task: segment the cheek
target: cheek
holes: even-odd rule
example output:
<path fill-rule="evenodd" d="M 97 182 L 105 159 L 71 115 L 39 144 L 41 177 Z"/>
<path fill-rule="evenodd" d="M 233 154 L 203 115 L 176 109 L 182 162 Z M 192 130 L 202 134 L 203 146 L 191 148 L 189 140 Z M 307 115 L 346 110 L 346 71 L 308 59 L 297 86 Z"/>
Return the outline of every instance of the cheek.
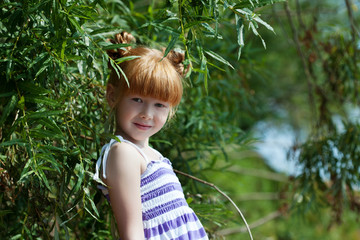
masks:
<path fill-rule="evenodd" d="M 165 111 L 160 114 L 159 115 L 159 122 L 162 122 L 160 123 L 165 124 L 167 120 L 169 113 L 169 111 Z"/>

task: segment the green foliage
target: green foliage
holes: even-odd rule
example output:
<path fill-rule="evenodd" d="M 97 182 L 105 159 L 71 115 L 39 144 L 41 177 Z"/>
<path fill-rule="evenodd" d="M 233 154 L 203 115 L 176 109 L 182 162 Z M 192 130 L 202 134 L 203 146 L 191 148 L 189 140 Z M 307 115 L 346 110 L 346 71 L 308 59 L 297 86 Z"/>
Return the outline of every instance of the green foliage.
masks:
<path fill-rule="evenodd" d="M 345 1 L 345 14 L 339 14 L 335 17 L 315 11 L 311 14 L 319 18 L 309 19 L 301 14 L 301 5 L 297 5 L 299 26 L 296 30 L 294 24 L 291 28 L 304 73 L 302 81 L 307 84 L 307 93 L 311 128 L 305 141 L 294 148 L 299 157 L 299 165 L 302 169 L 298 177 L 299 183 L 297 201 L 302 209 L 311 209 L 312 205 L 318 205 L 325 204 L 333 209 L 334 217 L 333 222 L 340 223 L 342 213 L 347 206 L 351 206 L 352 210 L 359 213 L 360 204 L 355 195 L 358 190 L 360 178 L 359 173 L 360 169 L 359 162 L 359 121 L 351 117 L 352 112 L 358 108 L 360 102 L 359 93 L 360 89 L 358 83 L 360 75 L 358 66 L 360 62 L 359 55 L 359 37 L 354 34 L 356 18 L 352 14 L 352 6 L 348 5 L 349 1 Z M 314 9 L 321 9 L 325 7 L 332 9 L 340 7 L 330 2 L 313 4 Z M 294 22 L 291 16 L 290 8 L 286 7 L 289 23 Z M 322 26 L 328 26 L 327 31 L 321 32 L 316 31 Z M 336 25 L 343 26 L 348 22 L 350 26 L 340 28 L 330 27 Z"/>
<path fill-rule="evenodd" d="M 275 121 L 289 123 L 298 131 L 297 138 L 289 152 L 289 156 L 298 163 L 297 168 L 298 172 L 294 182 L 294 198 L 291 206 L 299 213 L 304 215 L 321 207 L 328 207 L 332 209 L 332 220 L 329 224 L 341 223 L 342 213 L 349 209 L 358 214 L 360 204 L 358 199 L 359 181 L 359 164 L 358 147 L 360 142 L 358 136 L 359 132 L 359 70 L 360 56 L 358 28 L 359 16 L 359 3 L 355 1 L 333 1 L 289 1 L 282 5 L 274 5 L 273 9 L 265 19 L 273 19 L 269 23 L 273 26 L 277 34 L 276 39 L 264 32 L 263 36 L 270 48 L 263 54 L 258 54 L 257 58 L 263 59 L 269 67 L 269 74 L 266 78 L 266 89 L 262 90 L 263 97 L 268 101 L 267 105 L 279 114 Z M 260 91 L 253 84 L 254 91 Z M 279 39 L 285 40 L 279 43 Z"/>
<path fill-rule="evenodd" d="M 0 4 L 0 70 L 1 87 L 0 94 L 0 174 L 1 182 L 0 207 L 1 239 L 32 239 L 37 238 L 74 239 L 109 238 L 109 221 L 111 217 L 108 205 L 103 203 L 92 179 L 95 160 L 103 143 L 108 141 L 109 130 L 108 113 L 104 99 L 104 88 L 108 73 L 108 58 L 104 52 L 110 47 L 105 39 L 122 30 L 130 31 L 139 39 L 139 43 L 157 47 L 166 46 L 166 54 L 171 48 L 179 47 L 185 50 L 191 70 L 187 79 L 189 85 L 182 105 L 175 120 L 171 124 L 176 124 L 176 128 L 169 128 L 156 138 L 169 140 L 173 145 L 161 144 L 161 140 L 152 142 L 165 154 L 172 157 L 176 167 L 195 173 L 209 164 L 206 160 L 208 153 L 220 148 L 225 152 L 224 145 L 228 143 L 240 143 L 245 137 L 239 127 L 229 125 L 242 113 L 235 101 L 225 107 L 234 107 L 233 113 L 222 112 L 223 105 L 222 100 L 204 94 L 204 90 L 221 92 L 227 95 L 236 94 L 241 97 L 244 93 L 233 88 L 225 79 L 215 82 L 208 81 L 214 74 L 208 70 L 213 67 L 230 73 L 233 64 L 208 44 L 209 40 L 222 43 L 222 24 L 239 31 L 237 47 L 244 47 L 244 29 L 242 23 L 252 24 L 251 30 L 257 35 L 257 22 L 269 28 L 255 13 L 258 2 L 247 5 L 246 14 L 241 14 L 241 8 L 230 1 L 184 1 L 152 2 L 149 6 L 142 1 L 40 0 L 12 1 L 6 0 Z M 214 209 L 221 215 L 221 202 L 201 208 L 201 200 L 197 208 L 205 218 Z M 189 189 L 197 189 L 193 183 Z M 237 23 L 232 24 L 236 15 Z M 261 1 L 265 5 L 271 2 Z"/>
<path fill-rule="evenodd" d="M 63 236 L 69 238 L 77 231 L 89 234 L 78 221 L 84 221 L 89 214 L 96 218 L 99 214 L 93 200 L 91 176 L 93 169 L 93 160 L 99 147 L 101 126 L 99 122 L 103 119 L 103 80 L 107 62 L 96 42 L 92 42 L 84 33 L 81 27 L 96 11 L 87 0 L 80 4 L 55 1 L 36 1 L 12 2 L 6 1 L 1 7 L 1 77 L 2 81 L 1 96 L 1 155 L 1 180 L 3 189 L 1 197 L 1 209 L 8 212 L 1 218 L 2 238 L 9 238 L 19 235 L 23 238 L 33 238 L 40 235 L 46 238 Z"/>

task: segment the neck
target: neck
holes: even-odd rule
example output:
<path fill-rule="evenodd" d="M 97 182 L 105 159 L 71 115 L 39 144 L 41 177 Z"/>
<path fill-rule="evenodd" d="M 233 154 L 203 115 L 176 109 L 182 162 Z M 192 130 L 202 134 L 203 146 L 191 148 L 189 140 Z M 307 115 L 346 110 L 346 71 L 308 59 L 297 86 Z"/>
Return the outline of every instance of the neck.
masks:
<path fill-rule="evenodd" d="M 145 140 L 137 140 L 132 138 L 122 131 L 120 130 L 116 130 L 115 135 L 119 135 L 123 137 L 125 139 L 129 141 L 130 141 L 136 145 L 140 148 L 145 148 L 149 146 L 149 138 L 143 139 Z"/>

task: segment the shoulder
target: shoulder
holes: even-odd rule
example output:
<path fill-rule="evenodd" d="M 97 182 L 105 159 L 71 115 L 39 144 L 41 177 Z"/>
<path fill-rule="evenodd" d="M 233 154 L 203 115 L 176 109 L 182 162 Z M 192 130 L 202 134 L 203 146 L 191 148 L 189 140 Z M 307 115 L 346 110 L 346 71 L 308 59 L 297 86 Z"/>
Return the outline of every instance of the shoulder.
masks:
<path fill-rule="evenodd" d="M 141 158 L 141 155 L 135 147 L 130 144 L 126 142 L 116 142 L 110 147 L 109 154 L 117 157 L 134 157 L 136 158 L 140 156 Z"/>
<path fill-rule="evenodd" d="M 140 177 L 143 167 L 143 162 L 144 162 L 143 158 L 136 148 L 130 144 L 125 142 L 117 142 L 111 146 L 108 156 L 107 160 L 106 169 L 108 179 L 123 175 L 126 173 L 138 174 Z"/>

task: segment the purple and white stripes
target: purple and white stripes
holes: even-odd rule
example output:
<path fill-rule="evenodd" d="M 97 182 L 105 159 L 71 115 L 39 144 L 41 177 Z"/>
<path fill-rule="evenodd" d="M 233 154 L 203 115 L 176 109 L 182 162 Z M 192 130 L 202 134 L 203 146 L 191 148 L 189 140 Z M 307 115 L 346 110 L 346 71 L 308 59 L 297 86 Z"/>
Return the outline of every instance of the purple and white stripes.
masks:
<path fill-rule="evenodd" d="M 181 185 L 171 166 L 171 162 L 166 158 L 163 157 L 159 160 L 148 162 L 147 168 L 141 176 L 141 181 L 140 185 L 142 208 L 142 214 L 145 239 L 150 240 L 208 240 L 205 230 L 194 212 L 188 205 L 185 199 Z M 99 185 L 99 189 L 101 189 L 104 195 L 109 199 L 107 187 Z M 145 155 L 140 149 L 135 146 L 146 159 Z M 122 141 L 132 143 L 121 138 Z"/>
<path fill-rule="evenodd" d="M 179 181 L 166 158 L 157 162 L 152 162 L 144 173 L 141 178 L 141 195 L 142 197 L 144 232 L 146 239 L 156 240 L 169 239 L 176 239 L 183 240 L 187 239 L 191 240 L 198 239 L 208 239 L 206 234 L 200 222 L 195 214 L 189 206 L 186 201 Z"/>

